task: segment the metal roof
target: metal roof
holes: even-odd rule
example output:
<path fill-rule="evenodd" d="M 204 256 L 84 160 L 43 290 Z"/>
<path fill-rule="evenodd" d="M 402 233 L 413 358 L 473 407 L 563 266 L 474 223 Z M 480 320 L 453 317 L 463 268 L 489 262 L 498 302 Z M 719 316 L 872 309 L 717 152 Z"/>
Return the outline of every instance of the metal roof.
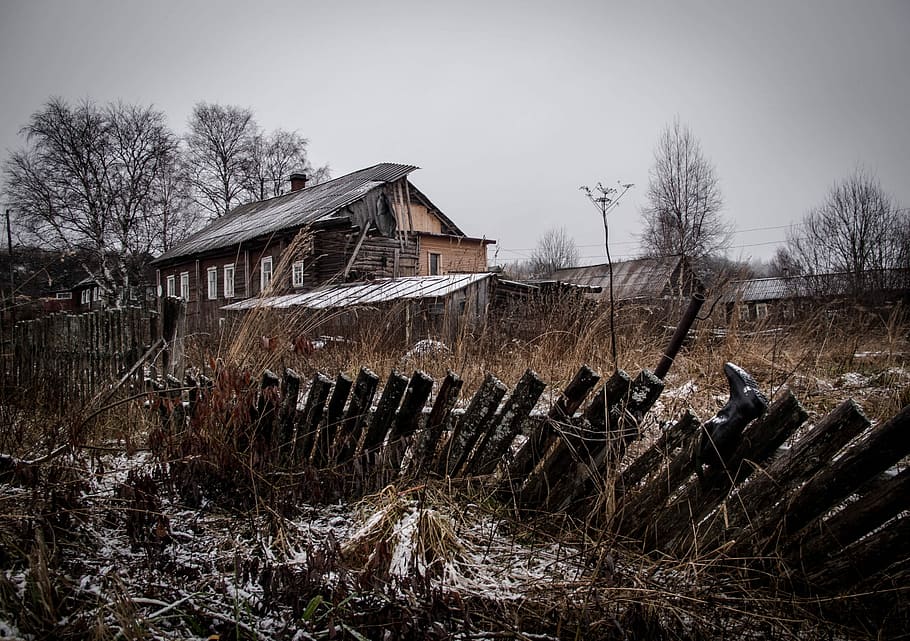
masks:
<path fill-rule="evenodd" d="M 619 300 L 627 300 L 643 298 L 655 298 L 661 296 L 670 283 L 671 277 L 681 262 L 679 256 L 669 258 L 646 258 L 613 263 L 613 279 L 614 299 Z M 550 275 L 551 279 L 582 286 L 601 287 L 601 296 L 609 295 L 610 273 L 608 264 L 595 265 L 557 270 Z"/>
<path fill-rule="evenodd" d="M 223 309 L 235 311 L 262 307 L 280 309 L 299 306 L 314 309 L 322 309 L 368 305 L 407 299 L 421 299 L 443 297 L 465 288 L 472 284 L 494 276 L 490 273 L 472 273 L 435 276 L 420 276 L 378 280 L 370 282 L 329 286 L 306 293 L 247 299 L 223 307 Z"/>
<path fill-rule="evenodd" d="M 910 280 L 910 271 L 899 269 L 871 270 L 858 280 L 855 274 L 841 272 L 811 275 L 750 279 L 730 282 L 726 302 L 755 302 L 779 300 L 817 296 L 843 296 L 858 288 L 866 287 L 883 290 L 904 290 Z"/>
<path fill-rule="evenodd" d="M 332 180 L 273 198 L 240 206 L 218 219 L 153 261 L 160 262 L 179 257 L 217 249 L 283 230 L 334 218 L 344 218 L 339 214 L 341 210 L 364 197 L 368 192 L 387 183 L 401 179 L 415 170 L 415 166 L 390 163 L 382 163 Z"/>

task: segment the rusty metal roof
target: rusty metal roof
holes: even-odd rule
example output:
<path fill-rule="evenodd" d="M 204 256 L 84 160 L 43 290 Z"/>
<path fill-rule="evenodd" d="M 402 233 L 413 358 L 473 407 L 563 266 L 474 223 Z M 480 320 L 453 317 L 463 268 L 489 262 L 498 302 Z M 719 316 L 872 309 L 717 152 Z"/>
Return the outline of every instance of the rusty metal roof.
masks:
<path fill-rule="evenodd" d="M 614 299 L 619 300 L 647 299 L 661 297 L 671 282 L 671 278 L 682 260 L 678 257 L 667 258 L 646 258 L 613 263 L 613 279 Z M 555 271 L 549 278 L 581 286 L 600 287 L 602 292 L 597 297 L 609 296 L 610 281 L 609 264 L 596 265 L 563 269 Z"/>
<path fill-rule="evenodd" d="M 356 306 L 364 306 L 395 301 L 444 297 L 480 281 L 495 276 L 490 273 L 472 273 L 435 276 L 420 276 L 378 280 L 370 282 L 329 286 L 305 293 L 246 299 L 222 308 L 231 311 L 259 308 L 268 308 L 281 309 L 292 307 L 304 307 L 312 309 L 323 309 Z"/>
<path fill-rule="evenodd" d="M 225 247 L 280 231 L 335 218 L 342 219 L 341 210 L 364 197 L 368 193 L 383 184 L 401 179 L 415 170 L 415 166 L 390 163 L 382 163 L 317 185 L 269 199 L 239 206 L 224 216 L 214 221 L 175 247 L 158 257 L 154 263 Z"/>

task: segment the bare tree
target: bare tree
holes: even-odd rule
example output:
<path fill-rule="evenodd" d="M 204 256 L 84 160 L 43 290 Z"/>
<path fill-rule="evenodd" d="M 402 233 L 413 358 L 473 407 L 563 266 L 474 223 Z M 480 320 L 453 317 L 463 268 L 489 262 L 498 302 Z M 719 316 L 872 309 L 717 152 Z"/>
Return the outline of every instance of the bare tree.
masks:
<path fill-rule="evenodd" d="M 189 120 L 189 131 L 186 138 L 190 176 L 195 202 L 214 218 L 220 217 L 242 202 L 245 194 L 249 192 L 249 175 L 257 127 L 251 109 L 200 102 L 196 104 Z"/>
<path fill-rule="evenodd" d="M 165 124 L 164 114 L 149 107 L 118 104 L 100 107 L 88 100 L 72 107 L 60 99 L 51 99 L 22 130 L 29 146 L 13 153 L 5 164 L 4 171 L 7 198 L 19 224 L 33 236 L 52 248 L 84 256 L 83 266 L 109 299 L 116 302 L 114 294 L 141 278 L 141 270 L 161 231 L 155 213 L 162 199 L 159 189 L 160 183 L 177 154 L 177 139 Z M 172 211 L 172 219 L 184 213 Z"/>
<path fill-rule="evenodd" d="M 246 185 L 247 192 L 255 201 L 281 195 L 289 189 L 288 177 L 296 172 L 307 174 L 309 184 L 318 184 L 328 178 L 329 170 L 327 166 L 315 168 L 310 164 L 307 155 L 308 141 L 296 132 L 291 132 L 281 129 L 277 129 L 269 133 L 259 132 L 253 137 L 250 158 L 247 166 Z"/>
<path fill-rule="evenodd" d="M 539 275 L 549 274 L 559 269 L 576 266 L 579 259 L 579 255 L 576 243 L 568 234 L 564 227 L 550 228 L 539 240 L 530 258 L 532 271 Z"/>
<path fill-rule="evenodd" d="M 654 256 L 680 255 L 699 259 L 722 250 L 728 245 L 732 231 L 730 225 L 720 216 L 723 203 L 714 167 L 704 156 L 698 142 L 688 128 L 675 119 L 664 131 L 655 150 L 655 163 L 650 172 L 647 195 L 649 202 L 642 212 L 644 228 L 640 238 L 645 253 Z"/>
<path fill-rule="evenodd" d="M 789 231 L 787 249 L 809 274 L 848 273 L 853 292 L 857 294 L 882 288 L 888 275 L 885 270 L 901 267 L 906 258 L 908 217 L 907 210 L 900 209 L 893 198 L 884 191 L 877 178 L 858 168 L 852 175 L 832 186 L 821 205 L 811 210 L 804 216 L 801 225 Z"/>
<path fill-rule="evenodd" d="M 801 275 L 805 272 L 803 266 L 787 247 L 783 246 L 777 248 L 774 255 L 770 260 L 768 266 L 769 275 L 774 276 L 796 276 Z"/>

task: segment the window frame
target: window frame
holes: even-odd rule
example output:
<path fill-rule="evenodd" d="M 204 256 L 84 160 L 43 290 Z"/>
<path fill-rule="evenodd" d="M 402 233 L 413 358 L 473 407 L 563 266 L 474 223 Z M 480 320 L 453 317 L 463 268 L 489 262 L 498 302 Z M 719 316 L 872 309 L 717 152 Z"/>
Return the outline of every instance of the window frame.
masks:
<path fill-rule="evenodd" d="M 229 264 L 225 264 L 222 268 L 223 272 L 223 283 L 224 299 L 233 299 L 235 296 L 235 266 L 234 262 Z"/>
<path fill-rule="evenodd" d="M 260 260 L 260 293 L 264 292 L 270 284 L 273 276 L 273 258 L 270 254 L 269 256 L 263 256 Z"/>
<path fill-rule="evenodd" d="M 208 300 L 217 300 L 218 296 L 218 281 L 217 266 L 207 268 L 207 296 Z"/>
<path fill-rule="evenodd" d="M 190 285 L 189 272 L 180 272 L 180 298 L 186 301 L 190 301 Z"/>
<path fill-rule="evenodd" d="M 301 261 L 295 261 L 292 265 L 292 274 L 291 278 L 292 282 L 292 287 L 298 288 L 304 286 L 305 280 L 305 268 L 304 261 L 300 260 Z"/>
<path fill-rule="evenodd" d="M 176 275 L 172 274 L 167 276 L 166 281 L 166 296 L 172 297 L 176 297 Z"/>
<path fill-rule="evenodd" d="M 441 253 L 437 252 L 428 252 L 428 275 L 434 276 L 437 275 L 441 275 L 441 262 L 442 257 Z M 435 263 L 435 269 L 434 266 L 434 261 Z"/>

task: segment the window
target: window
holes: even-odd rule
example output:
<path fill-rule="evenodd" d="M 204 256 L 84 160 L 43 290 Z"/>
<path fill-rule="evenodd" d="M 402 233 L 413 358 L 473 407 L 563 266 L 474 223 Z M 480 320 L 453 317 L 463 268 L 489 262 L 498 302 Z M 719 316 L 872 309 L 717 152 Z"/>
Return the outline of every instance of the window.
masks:
<path fill-rule="evenodd" d="M 234 264 L 228 264 L 223 266 L 224 296 L 225 298 L 229 299 L 234 297 L 234 280 L 235 268 Z"/>
<path fill-rule="evenodd" d="M 176 279 L 175 275 L 168 275 L 166 282 L 166 294 L 171 297 L 176 296 Z"/>
<path fill-rule="evenodd" d="M 81 293 L 81 304 L 85 305 L 91 302 L 91 289 L 84 289 Z"/>
<path fill-rule="evenodd" d="M 272 274 L 272 256 L 268 256 L 261 259 L 260 276 L 260 292 L 264 292 L 271 282 Z"/>
<path fill-rule="evenodd" d="M 748 321 L 750 317 L 748 304 L 744 303 L 741 303 L 739 309 L 739 319 L 742 321 Z"/>
<path fill-rule="evenodd" d="M 218 281 L 217 272 L 217 267 L 211 267 L 207 269 L 207 296 L 210 301 L 218 298 L 217 290 Z"/>
<path fill-rule="evenodd" d="M 189 272 L 184 272 L 180 274 L 180 297 L 188 301 L 190 297 L 190 291 Z"/>
<path fill-rule="evenodd" d="M 292 268 L 292 287 L 302 287 L 304 284 L 304 261 L 298 261 L 293 263 Z"/>
<path fill-rule="evenodd" d="M 92 297 L 94 301 L 96 301 L 100 300 L 100 288 L 98 287 L 94 287 L 92 291 Z"/>
<path fill-rule="evenodd" d="M 428 257 L 429 271 L 429 275 L 440 275 L 440 269 L 441 255 L 437 253 L 429 253 Z"/>
<path fill-rule="evenodd" d="M 766 303 L 758 303 L 755 307 L 755 311 L 756 319 L 762 319 L 768 317 L 768 307 Z"/>
<path fill-rule="evenodd" d="M 72 292 L 57 292 L 56 295 L 56 299 L 72 299 Z"/>

